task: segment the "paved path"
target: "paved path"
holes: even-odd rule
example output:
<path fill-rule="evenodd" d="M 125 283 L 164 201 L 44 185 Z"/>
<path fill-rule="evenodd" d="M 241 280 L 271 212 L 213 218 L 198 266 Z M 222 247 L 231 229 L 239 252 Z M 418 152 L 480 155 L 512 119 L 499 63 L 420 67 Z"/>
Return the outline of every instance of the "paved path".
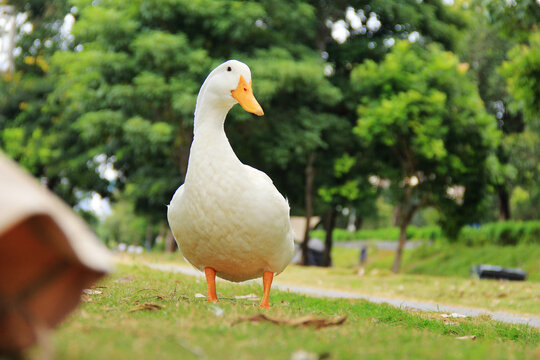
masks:
<path fill-rule="evenodd" d="M 409 300 L 402 300 L 382 297 L 370 296 L 354 293 L 301 286 L 291 285 L 275 281 L 273 287 L 281 290 L 304 294 L 311 296 L 334 298 L 341 298 L 362 299 L 376 303 L 385 303 L 400 308 L 424 311 L 428 311 L 448 313 L 456 313 L 469 316 L 489 315 L 495 320 L 507 323 L 520 324 L 526 324 L 535 327 L 540 328 L 540 317 L 519 315 L 511 313 L 483 309 L 441 304 L 436 304 L 425 302 Z M 204 277 L 203 273 L 193 268 L 184 266 L 162 264 L 150 263 L 141 263 L 144 265 L 157 270 L 184 274 L 193 276 Z"/>

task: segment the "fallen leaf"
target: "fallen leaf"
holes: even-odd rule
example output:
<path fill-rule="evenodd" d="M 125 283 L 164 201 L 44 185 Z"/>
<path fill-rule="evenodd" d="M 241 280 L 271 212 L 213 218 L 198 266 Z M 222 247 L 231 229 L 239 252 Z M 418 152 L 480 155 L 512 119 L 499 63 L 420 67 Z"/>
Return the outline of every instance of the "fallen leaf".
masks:
<path fill-rule="evenodd" d="M 310 352 L 303 350 L 296 350 L 291 356 L 291 360 L 319 360 L 319 356 L 315 353 Z"/>
<path fill-rule="evenodd" d="M 496 296 L 499 298 L 503 298 L 508 296 L 510 294 L 506 293 L 500 293 L 500 294 Z"/>
<path fill-rule="evenodd" d="M 196 293 L 195 296 L 195 298 L 205 298 L 206 296 L 202 294 L 198 293 Z"/>
<path fill-rule="evenodd" d="M 470 336 L 466 336 L 456 337 L 456 339 L 461 340 L 474 340 L 476 339 L 476 335 L 468 335 Z"/>
<path fill-rule="evenodd" d="M 211 308 L 215 315 L 218 316 L 218 317 L 223 315 L 224 314 L 224 310 L 218 306 L 216 305 L 211 305 Z"/>
<path fill-rule="evenodd" d="M 348 317 L 342 316 L 337 318 L 331 319 L 317 318 L 311 315 L 296 318 L 288 319 L 282 319 L 273 317 L 263 314 L 257 314 L 249 317 L 243 317 L 236 320 L 230 325 L 235 325 L 242 322 L 259 322 L 263 321 L 270 322 L 276 324 L 283 324 L 291 326 L 313 326 L 317 329 L 324 327 L 342 325 Z"/>
<path fill-rule="evenodd" d="M 84 294 L 91 295 L 95 295 L 102 294 L 103 292 L 98 290 L 90 289 L 84 289 L 83 292 Z"/>
<path fill-rule="evenodd" d="M 286 301 L 282 300 L 281 303 L 282 305 L 286 306 L 290 305 L 290 303 Z"/>
<path fill-rule="evenodd" d="M 92 298 L 91 298 L 87 295 L 83 293 L 81 296 L 81 301 L 84 302 L 93 302 Z"/>
<path fill-rule="evenodd" d="M 155 304 L 148 303 L 144 303 L 144 304 L 139 305 L 129 310 L 128 311 L 128 312 L 132 312 L 146 310 L 150 311 L 154 310 L 158 310 L 162 309 L 163 306 Z"/>
<path fill-rule="evenodd" d="M 129 277 L 123 277 L 118 279 L 113 282 L 117 283 L 121 283 L 130 282 L 134 280 L 133 278 L 128 276 Z"/>
<path fill-rule="evenodd" d="M 247 294 L 249 295 L 235 296 L 235 299 L 242 299 L 246 300 L 257 301 L 261 299 L 255 294 Z"/>
<path fill-rule="evenodd" d="M 465 318 L 468 316 L 456 313 L 452 313 L 450 314 L 441 314 L 441 317 L 446 318 Z"/>

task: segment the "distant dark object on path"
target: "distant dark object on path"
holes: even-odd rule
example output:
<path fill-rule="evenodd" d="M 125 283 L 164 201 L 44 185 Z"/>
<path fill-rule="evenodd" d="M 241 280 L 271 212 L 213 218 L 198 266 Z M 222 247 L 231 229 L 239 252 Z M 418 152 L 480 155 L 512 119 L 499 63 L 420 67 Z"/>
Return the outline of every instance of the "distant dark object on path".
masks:
<path fill-rule="evenodd" d="M 367 250 L 368 250 L 366 245 L 363 245 L 360 252 L 360 265 L 363 266 L 364 266 L 367 260 L 367 255 L 368 257 Z"/>
<path fill-rule="evenodd" d="M 498 279 L 503 280 L 524 281 L 527 277 L 527 273 L 519 268 L 515 269 L 511 268 L 505 268 L 500 266 L 486 265 L 476 265 L 471 267 L 471 275 L 481 279 Z"/>

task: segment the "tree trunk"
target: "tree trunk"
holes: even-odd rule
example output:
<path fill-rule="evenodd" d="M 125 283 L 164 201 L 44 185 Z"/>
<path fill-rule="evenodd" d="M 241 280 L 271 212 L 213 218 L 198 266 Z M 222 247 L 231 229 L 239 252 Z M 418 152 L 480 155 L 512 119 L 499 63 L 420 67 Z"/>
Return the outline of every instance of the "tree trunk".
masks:
<path fill-rule="evenodd" d="M 302 255 L 302 264 L 307 266 L 308 254 L 308 244 L 310 236 L 310 221 L 312 216 L 313 204 L 313 186 L 314 172 L 313 165 L 315 158 L 315 153 L 311 153 L 308 158 L 305 170 L 306 179 L 305 182 L 305 212 L 306 226 L 303 241 L 301 245 Z"/>
<path fill-rule="evenodd" d="M 399 207 L 400 219 L 399 223 L 400 231 L 400 235 L 392 270 L 394 273 L 398 273 L 400 270 L 402 255 L 407 239 L 406 231 L 408 226 L 412 219 L 416 211 L 422 206 L 422 202 L 414 204 L 410 203 L 413 191 L 411 187 L 406 187 L 403 200 Z"/>
<path fill-rule="evenodd" d="M 363 218 L 362 216 L 357 214 L 356 216 L 355 223 L 355 230 L 357 231 L 361 229 L 363 224 Z"/>
<path fill-rule="evenodd" d="M 337 212 L 333 206 L 326 214 L 325 225 L 326 236 L 325 237 L 325 248 L 323 258 L 323 266 L 328 267 L 332 265 L 331 257 L 331 253 L 333 242 L 333 231 L 335 227 Z"/>
<path fill-rule="evenodd" d="M 395 226 L 399 226 L 402 216 L 402 206 L 403 205 L 399 204 L 395 206 L 392 218 L 392 225 Z"/>
<path fill-rule="evenodd" d="M 174 237 L 171 230 L 169 228 L 165 241 L 165 251 L 168 252 L 175 252 L 177 249 L 177 245 L 174 239 Z"/>
<path fill-rule="evenodd" d="M 406 232 L 408 224 L 407 218 L 403 217 L 400 226 L 400 234 L 398 246 L 396 252 L 396 254 L 392 268 L 392 272 L 397 273 L 400 271 L 403 250 L 405 246 L 407 238 Z"/>
<path fill-rule="evenodd" d="M 147 251 L 150 251 L 152 247 L 153 243 L 153 226 L 150 224 L 147 225 L 147 226 L 145 238 L 145 246 Z"/>
<path fill-rule="evenodd" d="M 507 190 L 503 185 L 502 187 L 498 188 L 498 197 L 499 217 L 499 221 L 505 221 L 510 220 L 511 215 L 510 212 L 510 197 Z"/>

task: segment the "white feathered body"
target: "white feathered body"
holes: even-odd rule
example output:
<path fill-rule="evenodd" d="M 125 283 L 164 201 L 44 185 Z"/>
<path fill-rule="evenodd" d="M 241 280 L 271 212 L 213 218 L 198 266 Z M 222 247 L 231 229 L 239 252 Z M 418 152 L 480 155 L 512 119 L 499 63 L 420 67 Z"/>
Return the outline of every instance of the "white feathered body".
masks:
<path fill-rule="evenodd" d="M 286 200 L 277 190 L 268 176 L 262 172 L 241 163 L 234 153 L 226 137 L 222 127 L 202 126 L 196 132 L 191 148 L 188 169 L 184 185 L 177 190 L 172 199 L 168 211 L 168 220 L 177 243 L 185 258 L 194 266 L 202 271 L 207 267 L 213 267 L 219 277 L 232 281 L 242 281 L 262 276 L 264 270 L 279 274 L 289 264 L 294 252 L 293 234 L 289 218 L 289 206 Z"/>

